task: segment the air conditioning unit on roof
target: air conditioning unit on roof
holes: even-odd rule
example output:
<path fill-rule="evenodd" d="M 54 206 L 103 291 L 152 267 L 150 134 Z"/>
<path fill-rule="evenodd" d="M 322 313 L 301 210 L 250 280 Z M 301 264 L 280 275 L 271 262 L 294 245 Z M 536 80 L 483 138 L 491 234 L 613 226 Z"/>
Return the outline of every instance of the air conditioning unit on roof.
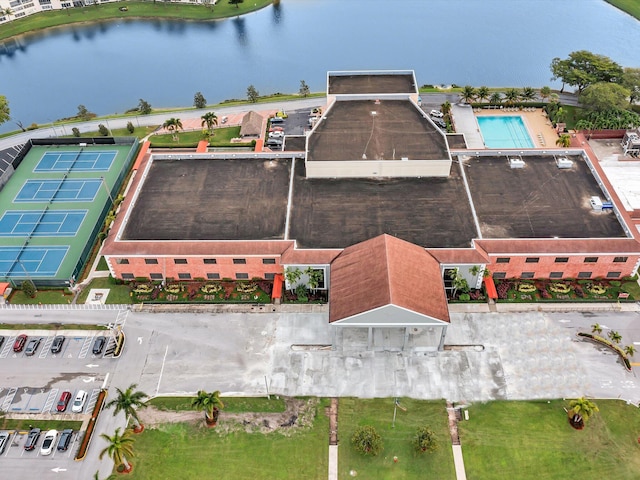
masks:
<path fill-rule="evenodd" d="M 559 169 L 568 169 L 572 168 L 573 164 L 573 161 L 565 157 L 559 157 L 557 158 L 556 159 L 556 163 Z"/>
<path fill-rule="evenodd" d="M 524 160 L 520 158 L 509 158 L 509 164 L 512 169 L 523 168 L 524 168 L 525 164 Z"/>

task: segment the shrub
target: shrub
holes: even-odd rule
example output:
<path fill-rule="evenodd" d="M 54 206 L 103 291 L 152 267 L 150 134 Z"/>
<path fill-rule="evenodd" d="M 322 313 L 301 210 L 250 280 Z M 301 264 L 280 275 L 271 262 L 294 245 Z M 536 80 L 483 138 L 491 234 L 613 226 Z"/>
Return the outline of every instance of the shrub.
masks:
<path fill-rule="evenodd" d="M 351 441 L 354 448 L 359 452 L 365 455 L 371 455 L 376 456 L 384 449 L 382 439 L 373 426 L 366 426 L 361 426 L 357 428 L 352 436 Z"/>
<path fill-rule="evenodd" d="M 80 131 L 77 127 L 73 127 L 72 129 L 72 133 L 74 137 L 80 137 Z"/>
<path fill-rule="evenodd" d="M 28 128 L 27 126 L 27 130 L 35 130 L 39 128 L 39 126 L 36 122 L 32 123 Z"/>
<path fill-rule="evenodd" d="M 134 133 L 135 128 L 132 122 L 130 121 L 129 121 L 126 126 L 127 131 L 132 134 Z"/>
<path fill-rule="evenodd" d="M 459 296 L 459 300 L 463 302 L 467 302 L 470 301 L 471 298 L 469 294 L 468 293 L 464 293 L 460 295 Z"/>
<path fill-rule="evenodd" d="M 27 296 L 31 298 L 35 298 L 36 296 L 36 288 L 34 284 L 31 280 L 24 280 L 21 286 L 23 293 Z"/>
<path fill-rule="evenodd" d="M 103 136 L 108 136 L 109 134 L 109 129 L 103 124 L 99 124 L 98 127 L 99 133 Z"/>
<path fill-rule="evenodd" d="M 499 299 L 506 299 L 507 297 L 508 292 L 511 288 L 511 286 L 510 282 L 501 282 L 496 285 L 496 289 L 497 293 Z"/>
<path fill-rule="evenodd" d="M 417 430 L 415 435 L 413 441 L 414 446 L 417 452 L 422 453 L 427 451 L 431 452 L 435 451 L 438 447 L 434 432 L 430 430 L 428 426 L 422 426 Z"/>

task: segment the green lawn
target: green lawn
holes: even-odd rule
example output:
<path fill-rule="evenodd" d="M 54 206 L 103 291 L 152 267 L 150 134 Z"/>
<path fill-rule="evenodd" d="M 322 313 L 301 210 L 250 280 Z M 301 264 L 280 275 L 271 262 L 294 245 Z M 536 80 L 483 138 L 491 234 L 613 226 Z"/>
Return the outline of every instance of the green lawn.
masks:
<path fill-rule="evenodd" d="M 96 269 L 96 271 L 108 271 L 108 266 L 106 260 L 104 256 L 101 256 L 97 266 Z"/>
<path fill-rule="evenodd" d="M 34 299 L 26 295 L 25 296 L 21 290 L 15 290 L 10 297 L 10 303 L 15 304 L 27 304 L 31 305 L 44 304 L 59 304 L 70 303 L 73 298 L 73 294 L 70 293 L 68 289 L 63 290 L 57 289 L 38 289 L 38 290 Z"/>
<path fill-rule="evenodd" d="M 3 418 L 0 421 L 0 430 L 20 430 L 22 431 L 29 430 L 30 426 L 36 428 L 40 428 L 44 433 L 48 430 L 53 429 L 60 431 L 69 428 L 78 431 L 82 425 L 82 421 L 42 420 L 23 419 L 18 420 Z"/>
<path fill-rule="evenodd" d="M 85 303 L 91 288 L 100 289 L 108 288 L 110 291 L 106 301 L 107 304 L 128 304 L 132 303 L 130 295 L 130 288 L 126 285 L 117 285 L 109 278 L 95 278 L 83 289 L 78 298 L 77 303 Z"/>
<path fill-rule="evenodd" d="M 291 431 L 285 435 L 277 432 L 268 434 L 239 431 L 226 434 L 217 428 L 208 429 L 199 424 L 166 424 L 157 429 L 147 429 L 140 435 L 135 436 L 134 471 L 127 477 L 133 480 L 156 480 L 161 478 L 189 480 L 204 479 L 250 480 L 326 479 L 328 467 L 328 420 L 323 411 L 329 402 L 324 399 L 318 406 L 315 422 L 312 428 Z"/>
<path fill-rule="evenodd" d="M 351 478 L 350 471 L 355 469 L 358 478 L 379 480 L 388 479 L 454 479 L 455 475 L 445 401 L 430 402 L 407 399 L 401 399 L 399 404 L 408 411 L 398 410 L 394 429 L 392 427 L 394 400 L 390 398 L 368 400 L 348 398 L 341 398 L 339 402 L 339 412 L 338 429 L 340 445 L 339 452 L 339 478 L 345 480 Z M 384 440 L 384 451 L 376 457 L 364 456 L 354 450 L 350 443 L 350 438 L 356 427 L 362 425 L 373 425 Z M 429 426 L 437 435 L 439 447 L 434 453 L 416 454 L 410 442 L 417 428 L 424 425 Z M 393 456 L 398 456 L 398 463 L 393 462 Z"/>
<path fill-rule="evenodd" d="M 629 14 L 639 20 L 640 20 L 640 2 L 637 0 L 605 0 L 609 3 Z"/>
<path fill-rule="evenodd" d="M 150 140 L 153 148 L 160 148 L 195 147 L 204 137 L 201 129 L 196 131 L 179 132 L 177 141 L 174 139 L 172 134 L 160 134 L 151 136 Z M 231 139 L 240 137 L 240 126 L 216 128 L 214 128 L 214 136 L 210 138 L 210 146 L 214 147 L 218 146 L 245 147 L 250 146 L 252 142 L 247 142 L 240 144 L 231 144 Z"/>
<path fill-rule="evenodd" d="M 220 397 L 225 406 L 224 412 L 231 412 L 235 413 L 242 412 L 281 412 L 285 411 L 286 407 L 283 399 L 271 395 L 271 399 L 263 397 L 232 397 L 228 398 Z M 183 411 L 194 410 L 192 406 L 193 397 L 157 397 L 150 400 L 148 403 L 160 410 Z"/>
<path fill-rule="evenodd" d="M 640 446 L 637 439 L 640 434 L 640 412 L 635 406 L 627 406 L 625 402 L 600 400 L 596 402 L 601 411 L 590 419 L 583 431 L 574 430 L 569 424 L 563 407 L 568 403 L 560 401 L 518 402 L 495 402 L 484 404 L 475 404 L 469 409 L 470 421 L 460 423 L 459 428 L 467 476 L 483 480 L 515 478 L 520 480 L 533 479 L 563 480 L 573 478 L 585 480 L 613 479 L 620 480 L 640 479 Z"/>

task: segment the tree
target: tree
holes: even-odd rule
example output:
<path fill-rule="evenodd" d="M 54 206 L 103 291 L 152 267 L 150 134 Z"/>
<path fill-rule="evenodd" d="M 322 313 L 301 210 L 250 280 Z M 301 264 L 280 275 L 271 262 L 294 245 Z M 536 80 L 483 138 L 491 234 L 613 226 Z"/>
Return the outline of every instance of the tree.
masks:
<path fill-rule="evenodd" d="M 37 290 L 34 283 L 29 279 L 22 281 L 21 287 L 24 294 L 25 295 L 31 298 L 35 298 L 36 296 Z"/>
<path fill-rule="evenodd" d="M 0 12 L 1 13 L 5 15 L 9 18 L 12 14 L 13 16 L 13 10 L 11 8 L 7 8 L 1 11 Z"/>
<path fill-rule="evenodd" d="M 539 92 L 539 95 L 542 99 L 546 101 L 546 99 L 550 97 L 551 93 L 551 88 L 547 86 L 545 86 L 541 88 Z"/>
<path fill-rule="evenodd" d="M 635 354 L 636 350 L 635 346 L 633 345 L 629 345 L 624 347 L 624 351 L 627 356 L 632 356 Z"/>
<path fill-rule="evenodd" d="M 586 108 L 591 110 L 602 111 L 614 109 L 624 109 L 628 104 L 628 99 L 632 93 L 628 89 L 619 84 L 604 82 L 598 82 L 590 85 L 584 89 L 580 96 L 580 103 Z"/>
<path fill-rule="evenodd" d="M 302 273 L 300 269 L 296 267 L 292 268 L 293 267 L 285 267 L 285 278 L 287 282 L 292 293 L 295 291 L 295 288 L 302 275 Z"/>
<path fill-rule="evenodd" d="M 517 102 L 520 97 L 520 93 L 518 89 L 512 88 L 508 89 L 505 93 L 505 100 L 508 105 L 513 105 Z"/>
<path fill-rule="evenodd" d="M 183 128 L 180 118 L 170 118 L 163 123 L 163 128 L 167 129 L 172 135 L 173 140 L 176 141 L 178 140 L 178 131 Z"/>
<path fill-rule="evenodd" d="M 259 93 L 254 86 L 255 85 L 250 85 L 247 89 L 247 95 L 249 102 L 254 103 L 256 103 L 259 97 Z"/>
<path fill-rule="evenodd" d="M 209 393 L 203 390 L 197 392 L 197 397 L 193 400 L 192 405 L 194 407 L 205 412 L 205 422 L 208 427 L 214 427 L 217 423 L 219 415 L 219 411 L 224 408 L 224 405 L 220 398 L 220 392 L 216 391 Z"/>
<path fill-rule="evenodd" d="M 103 124 L 99 124 L 98 126 L 98 130 L 101 135 L 105 136 L 109 136 L 110 133 L 108 128 Z"/>
<path fill-rule="evenodd" d="M 640 68 L 625 68 L 623 72 L 621 84 L 630 91 L 629 98 L 630 104 L 632 104 L 639 100 L 640 100 Z"/>
<path fill-rule="evenodd" d="M 524 87 L 521 93 L 520 94 L 520 98 L 524 101 L 531 101 L 535 99 L 536 95 L 536 91 L 531 87 Z"/>
<path fill-rule="evenodd" d="M 463 91 L 461 92 L 460 97 L 465 103 L 471 103 L 476 96 L 476 92 L 475 88 L 469 85 L 467 85 L 463 87 Z"/>
<path fill-rule="evenodd" d="M 139 433 L 145 428 L 140 423 L 137 411 L 138 409 L 148 407 L 145 399 L 149 396 L 143 392 L 134 390 L 137 388 L 137 384 L 132 384 L 124 391 L 116 387 L 117 395 L 115 398 L 106 404 L 106 408 L 115 407 L 113 415 L 116 416 L 120 411 L 124 412 L 126 416 L 130 416 L 134 424 L 134 432 Z"/>
<path fill-rule="evenodd" d="M 449 273 L 452 283 L 453 288 L 452 297 L 455 297 L 457 292 L 465 293 L 469 292 L 469 286 L 467 280 L 463 278 L 460 274 L 458 269 L 452 269 Z"/>
<path fill-rule="evenodd" d="M 489 103 L 493 105 L 498 105 L 500 104 L 502 100 L 502 96 L 500 92 L 494 92 L 490 95 L 489 99 Z"/>
<path fill-rule="evenodd" d="M 437 440 L 434 432 L 426 426 L 421 426 L 417 431 L 414 437 L 413 442 L 416 451 L 420 453 L 429 451 L 430 452 L 435 451 L 438 447 Z"/>
<path fill-rule="evenodd" d="M 449 115 L 451 111 L 451 104 L 449 101 L 445 101 L 441 106 L 441 110 L 444 116 L 445 115 Z"/>
<path fill-rule="evenodd" d="M 565 84 L 571 86 L 577 87 L 579 94 L 588 86 L 594 83 L 603 82 L 616 82 L 620 81 L 623 73 L 622 67 L 612 60 L 604 55 L 599 55 L 585 50 L 581 50 L 570 53 L 567 59 L 554 58 L 551 63 L 552 80 L 561 80 L 563 84 L 561 92 L 564 91 Z"/>
<path fill-rule="evenodd" d="M 351 441 L 354 448 L 359 452 L 365 455 L 370 455 L 377 456 L 384 448 L 382 439 L 373 426 L 361 426 L 357 428 L 352 436 Z"/>
<path fill-rule="evenodd" d="M 556 145 L 562 148 L 568 148 L 571 144 L 571 136 L 568 134 L 561 134 L 557 140 L 556 141 Z"/>
<path fill-rule="evenodd" d="M 6 122 L 10 119 L 10 110 L 8 102 L 5 96 L 4 95 L 0 95 L 0 124 L 2 124 Z"/>
<path fill-rule="evenodd" d="M 579 416 L 582 422 L 586 423 L 590 417 L 594 414 L 600 410 L 595 403 L 584 397 L 582 397 L 577 399 L 571 400 L 569 404 L 572 414 Z"/>
<path fill-rule="evenodd" d="M 310 90 L 308 86 L 304 80 L 300 80 L 300 84 L 299 93 L 301 96 L 306 97 L 310 94 Z"/>
<path fill-rule="evenodd" d="M 77 117 L 82 120 L 86 121 L 96 115 L 91 112 L 89 112 L 85 105 L 80 104 L 82 105 L 78 105 L 78 110 Z"/>
<path fill-rule="evenodd" d="M 202 93 L 198 91 L 198 92 L 195 93 L 194 98 L 194 106 L 199 109 L 205 108 L 207 104 L 207 100 L 206 99 Z"/>
<path fill-rule="evenodd" d="M 201 126 L 203 127 L 207 126 L 206 127 L 209 133 L 211 134 L 214 125 L 218 125 L 218 118 L 216 114 L 212 111 L 213 112 L 208 112 L 202 115 L 201 118 Z"/>
<path fill-rule="evenodd" d="M 490 91 L 488 87 L 486 86 L 483 86 L 479 87 L 476 93 L 477 98 L 481 101 L 483 100 L 487 100 L 488 99 L 490 95 Z"/>
<path fill-rule="evenodd" d="M 72 133 L 74 137 L 80 137 L 80 131 L 77 127 L 73 127 L 72 129 Z"/>
<path fill-rule="evenodd" d="M 151 113 L 152 112 L 152 108 L 150 104 L 151 103 L 149 103 L 143 99 L 139 99 L 138 109 L 141 114 L 143 115 L 147 115 Z"/>
<path fill-rule="evenodd" d="M 314 268 L 310 266 L 303 272 L 308 276 L 308 284 L 313 293 L 315 293 L 321 281 L 323 280 L 324 276 L 323 270 Z"/>
<path fill-rule="evenodd" d="M 239 9 L 239 3 L 243 3 L 243 0 L 229 0 L 229 4 L 235 4 L 237 9 L 238 7 Z"/>
<path fill-rule="evenodd" d="M 617 331 L 612 330 L 608 332 L 608 336 L 611 341 L 617 344 L 621 343 L 622 337 Z"/>
<path fill-rule="evenodd" d="M 105 454 L 109 456 L 117 467 L 123 464 L 125 473 L 131 471 L 132 466 L 127 459 L 134 457 L 133 450 L 133 446 L 134 440 L 131 436 L 131 431 L 126 429 L 120 434 L 120 428 L 117 428 L 112 436 L 103 433 L 99 436 L 107 441 L 108 445 L 103 449 L 99 455 L 101 460 Z"/>
<path fill-rule="evenodd" d="M 135 128 L 132 122 L 130 121 L 128 122 L 127 123 L 126 128 L 128 132 L 128 133 L 133 134 L 135 130 Z"/>
<path fill-rule="evenodd" d="M 602 328 L 600 324 L 596 323 L 592 325 L 591 326 L 593 335 L 594 334 L 601 334 L 602 332 Z"/>

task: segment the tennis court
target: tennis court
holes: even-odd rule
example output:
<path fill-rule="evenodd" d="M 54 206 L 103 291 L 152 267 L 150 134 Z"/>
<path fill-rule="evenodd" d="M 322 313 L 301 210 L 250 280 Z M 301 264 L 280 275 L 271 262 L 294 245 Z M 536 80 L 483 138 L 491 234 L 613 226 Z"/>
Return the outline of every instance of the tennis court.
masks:
<path fill-rule="evenodd" d="M 27 180 L 13 201 L 17 203 L 36 202 L 92 202 L 100 188 L 102 180 L 98 179 L 65 179 L 63 180 Z"/>
<path fill-rule="evenodd" d="M 4 237 L 59 236 L 75 236 L 79 229 L 87 213 L 87 210 L 60 210 L 48 211 L 50 210 L 36 211 L 6 211 L 0 219 L 0 236 Z"/>
<path fill-rule="evenodd" d="M 91 152 L 80 150 L 75 151 L 53 152 L 51 151 L 45 152 L 35 168 L 33 172 L 68 172 L 91 171 L 108 171 L 110 168 L 118 153 L 117 151 L 107 151 Z"/>
<path fill-rule="evenodd" d="M 55 277 L 69 249 L 69 246 L 27 246 L 23 247 L 0 247 L 0 276 L 16 278 L 47 277 Z"/>

